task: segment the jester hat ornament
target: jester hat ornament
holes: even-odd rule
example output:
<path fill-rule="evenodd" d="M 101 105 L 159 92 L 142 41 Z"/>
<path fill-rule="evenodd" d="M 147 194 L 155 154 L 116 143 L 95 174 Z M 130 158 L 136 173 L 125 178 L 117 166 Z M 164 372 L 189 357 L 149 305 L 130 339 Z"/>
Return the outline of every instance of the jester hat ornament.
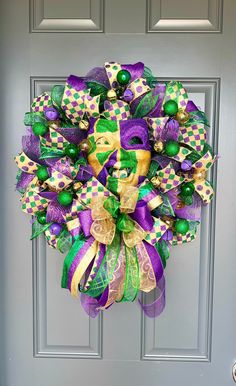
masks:
<path fill-rule="evenodd" d="M 50 92 L 34 98 L 31 112 L 26 113 L 24 122 L 28 129 L 22 140 L 22 152 L 15 157 L 18 168 L 16 189 L 20 192 L 23 211 L 33 216 L 32 240 L 44 234 L 48 245 L 66 254 L 62 272 L 61 286 L 68 289 L 73 296 L 80 296 L 82 305 L 89 316 L 96 317 L 100 311 L 108 308 L 116 302 L 130 302 L 138 298 L 140 292 L 147 293 L 153 291 L 155 300 L 150 304 L 139 298 L 139 302 L 145 314 L 150 317 L 156 317 L 163 311 L 165 304 L 165 286 L 164 271 L 171 247 L 193 241 L 196 237 L 197 227 L 201 219 L 201 207 L 210 203 L 213 196 L 213 188 L 207 177 L 208 169 L 212 167 L 216 158 L 210 145 L 206 142 L 208 121 L 204 113 L 190 100 L 184 86 L 177 81 L 159 83 L 148 68 L 141 62 L 132 65 L 110 62 L 101 67 L 97 67 L 89 71 L 85 77 L 69 76 L 64 86 L 55 85 Z"/>

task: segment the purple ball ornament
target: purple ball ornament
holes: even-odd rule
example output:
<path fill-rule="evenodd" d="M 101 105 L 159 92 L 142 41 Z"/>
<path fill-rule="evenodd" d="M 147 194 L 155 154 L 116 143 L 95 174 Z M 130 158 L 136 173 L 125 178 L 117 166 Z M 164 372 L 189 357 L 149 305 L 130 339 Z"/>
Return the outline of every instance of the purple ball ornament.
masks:
<path fill-rule="evenodd" d="M 53 225 L 52 223 L 49 229 L 51 233 L 52 234 L 56 236 L 57 236 L 61 233 L 62 227 L 62 225 L 57 223 L 53 223 Z"/>
<path fill-rule="evenodd" d="M 192 166 L 192 161 L 190 160 L 184 160 L 181 164 L 181 168 L 183 171 L 187 171 L 191 170 Z"/>
<path fill-rule="evenodd" d="M 124 91 L 123 98 L 126 102 L 130 102 L 133 98 L 134 96 L 133 92 L 129 89 L 127 89 Z"/>
<path fill-rule="evenodd" d="M 48 108 L 44 111 L 44 114 L 47 120 L 53 121 L 58 119 L 59 118 L 59 114 L 55 107 L 50 107 Z"/>

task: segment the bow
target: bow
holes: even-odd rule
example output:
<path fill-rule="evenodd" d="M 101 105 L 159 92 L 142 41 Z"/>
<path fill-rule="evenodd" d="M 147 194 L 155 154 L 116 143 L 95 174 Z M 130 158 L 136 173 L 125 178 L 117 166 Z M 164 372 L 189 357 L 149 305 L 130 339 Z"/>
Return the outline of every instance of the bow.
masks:
<path fill-rule="evenodd" d="M 154 176 L 151 180 L 154 186 L 159 187 L 161 192 L 165 193 L 177 187 L 182 183 L 184 182 L 184 177 L 180 176 L 178 176 L 175 172 L 175 170 L 172 163 L 169 163 L 166 167 L 162 169 L 157 171 L 156 176 Z"/>
<path fill-rule="evenodd" d="M 105 68 L 111 89 L 118 87 L 117 76 L 118 72 L 124 69 L 129 71 L 131 75 L 130 81 L 125 90 L 124 97 L 128 96 L 127 102 L 132 102 L 136 99 L 140 97 L 150 91 L 151 89 L 147 84 L 146 79 L 142 77 L 144 67 L 142 63 L 137 63 L 133 65 L 120 65 L 119 63 L 109 62 L 105 62 Z"/>
<path fill-rule="evenodd" d="M 71 211 L 66 216 L 66 225 L 74 240 L 73 245 L 65 260 L 62 281 L 62 287 L 70 289 L 72 295 L 77 296 L 79 282 L 83 301 L 85 301 L 87 295 L 92 296 L 97 310 L 109 307 L 115 301 L 126 301 L 135 299 L 139 289 L 146 292 L 152 290 L 163 276 L 163 268 L 160 262 L 160 258 L 154 246 L 168 229 L 168 225 L 159 219 L 152 217 L 147 203 L 151 201 L 151 208 L 156 207 L 162 203 L 159 195 L 155 195 L 152 184 L 144 182 L 140 188 L 130 187 L 121 196 L 120 201 L 93 177 L 85 183 L 77 193 L 77 197 L 72 204 Z M 86 271 L 88 272 L 83 286 L 80 282 Z M 93 192 L 90 191 L 93 186 Z"/>
<path fill-rule="evenodd" d="M 209 123 L 204 112 L 199 110 L 193 102 L 189 100 L 187 92 L 183 86 L 181 82 L 172 81 L 167 83 L 166 88 L 165 96 L 163 100 L 162 111 L 163 114 L 163 105 L 169 100 L 175 100 L 178 105 L 178 112 L 175 117 L 177 119 L 181 126 L 185 126 L 190 127 L 195 125 L 202 124 L 209 126 Z"/>
<path fill-rule="evenodd" d="M 49 201 L 48 199 L 41 196 L 42 188 L 42 187 L 38 185 L 38 181 L 37 177 L 35 177 L 28 186 L 25 192 L 21 198 L 22 207 L 22 211 L 32 215 L 36 214 L 36 213 L 44 210 L 47 208 Z"/>
<path fill-rule="evenodd" d="M 15 159 L 16 163 L 19 169 L 20 169 L 26 173 L 31 174 L 34 179 L 36 185 L 38 190 L 42 191 L 44 189 L 48 187 L 53 191 L 58 192 L 69 187 L 69 186 L 77 176 L 80 166 L 79 164 L 72 165 L 70 158 L 64 157 L 57 161 L 51 166 L 47 167 L 48 177 L 44 182 L 45 183 L 41 183 L 36 174 L 38 169 L 42 165 L 32 160 L 23 152 L 16 156 Z"/>
<path fill-rule="evenodd" d="M 99 116 L 99 111 L 100 95 L 95 96 L 93 97 L 89 95 L 90 91 L 87 87 L 83 79 L 73 75 L 70 75 L 67 80 L 62 98 L 61 107 L 65 113 L 68 119 L 74 124 L 78 124 L 83 118 L 86 113 L 88 118 L 93 117 L 95 118 Z"/>
<path fill-rule="evenodd" d="M 138 189 L 134 187 L 130 186 L 122 195 L 119 202 L 112 196 L 106 199 L 102 198 L 94 199 L 91 204 L 91 212 L 93 221 L 90 232 L 96 240 L 104 244 L 109 245 L 113 242 L 115 236 L 116 230 L 122 232 L 123 239 L 126 245 L 131 248 L 138 244 L 146 237 L 146 233 L 137 222 L 130 218 L 127 214 L 134 212 L 137 203 L 138 195 Z"/>
<path fill-rule="evenodd" d="M 171 100 L 175 100 L 178 105 L 178 108 L 181 109 L 186 109 L 188 101 L 188 95 L 186 91 L 181 82 L 177 81 L 171 81 L 167 83 L 166 88 L 165 96 L 163 102 L 163 106 L 167 101 Z"/>
<path fill-rule="evenodd" d="M 200 159 L 193 164 L 190 173 L 184 173 L 184 176 L 187 181 L 192 181 L 194 185 L 195 189 L 195 192 L 199 194 L 199 195 L 203 201 L 204 204 L 208 204 L 211 200 L 213 196 L 214 192 L 212 187 L 209 181 L 206 180 L 206 175 L 208 170 L 214 163 L 216 158 L 213 158 L 210 151 L 207 151 Z"/>

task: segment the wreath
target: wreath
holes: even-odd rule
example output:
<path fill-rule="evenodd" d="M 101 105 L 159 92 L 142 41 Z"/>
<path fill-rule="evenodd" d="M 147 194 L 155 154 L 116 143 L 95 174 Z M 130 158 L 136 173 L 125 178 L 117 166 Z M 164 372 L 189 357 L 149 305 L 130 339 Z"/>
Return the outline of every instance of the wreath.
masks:
<path fill-rule="evenodd" d="M 122 65 L 110 61 L 103 66 L 92 69 L 85 77 L 69 76 L 64 86 L 54 85 L 50 93 L 44 93 L 33 100 L 31 112 L 25 114 L 24 123 L 28 129 L 22 140 L 22 152 L 15 157 L 18 170 L 16 188 L 21 194 L 22 210 L 33 217 L 31 240 L 44 233 L 48 244 L 66 255 L 64 262 L 61 283 L 62 288 L 67 288 L 74 297 L 81 293 L 81 302 L 86 312 L 93 317 L 116 302 L 135 301 L 140 291 L 147 293 L 155 289 L 155 301 L 149 304 L 138 299 L 146 316 L 155 317 L 161 313 L 165 304 L 165 286 L 164 271 L 171 247 L 193 241 L 196 237 L 197 228 L 201 218 L 201 207 L 210 203 L 213 196 L 212 184 L 206 179 L 207 172 L 216 160 L 211 147 L 206 141 L 208 121 L 204 113 L 190 100 L 182 84 L 177 81 L 159 83 L 148 68 L 142 63 Z"/>

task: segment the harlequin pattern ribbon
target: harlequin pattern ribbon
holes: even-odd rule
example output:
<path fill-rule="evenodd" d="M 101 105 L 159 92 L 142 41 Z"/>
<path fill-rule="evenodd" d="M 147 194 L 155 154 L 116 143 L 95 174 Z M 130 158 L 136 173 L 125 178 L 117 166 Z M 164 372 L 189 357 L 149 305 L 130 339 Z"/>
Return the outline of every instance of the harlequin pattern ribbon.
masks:
<path fill-rule="evenodd" d="M 194 187 L 195 185 L 195 190 L 199 195 L 203 201 L 204 204 L 209 204 L 213 197 L 214 192 L 212 187 L 209 181 L 206 180 L 206 174 L 209 168 L 211 168 L 214 162 L 215 162 L 215 157 L 214 159 L 209 151 L 206 154 L 192 165 L 193 168 L 190 174 L 185 174 L 185 179 L 189 181 L 193 181 Z"/>
<path fill-rule="evenodd" d="M 177 103 L 179 108 L 184 109 L 187 107 L 188 99 L 188 95 L 185 89 L 181 83 L 177 81 L 172 81 L 167 83 L 165 96 L 164 99 L 163 104 L 170 100 L 175 100 Z"/>
<path fill-rule="evenodd" d="M 184 180 L 185 179 L 181 176 L 178 176 L 175 172 L 174 168 L 171 162 L 166 167 L 161 170 L 160 169 L 157 173 L 158 180 L 160 181 L 160 190 L 164 193 L 179 186 Z"/>
<path fill-rule="evenodd" d="M 85 88 L 86 87 L 82 79 L 74 76 L 70 76 L 67 80 L 63 95 L 62 102 L 61 106 L 69 120 L 74 124 L 78 123 L 82 119 L 85 114 L 89 117 L 95 117 L 99 116 L 99 104 L 100 98 L 99 96 L 91 97 L 89 94 L 90 90 Z"/>

